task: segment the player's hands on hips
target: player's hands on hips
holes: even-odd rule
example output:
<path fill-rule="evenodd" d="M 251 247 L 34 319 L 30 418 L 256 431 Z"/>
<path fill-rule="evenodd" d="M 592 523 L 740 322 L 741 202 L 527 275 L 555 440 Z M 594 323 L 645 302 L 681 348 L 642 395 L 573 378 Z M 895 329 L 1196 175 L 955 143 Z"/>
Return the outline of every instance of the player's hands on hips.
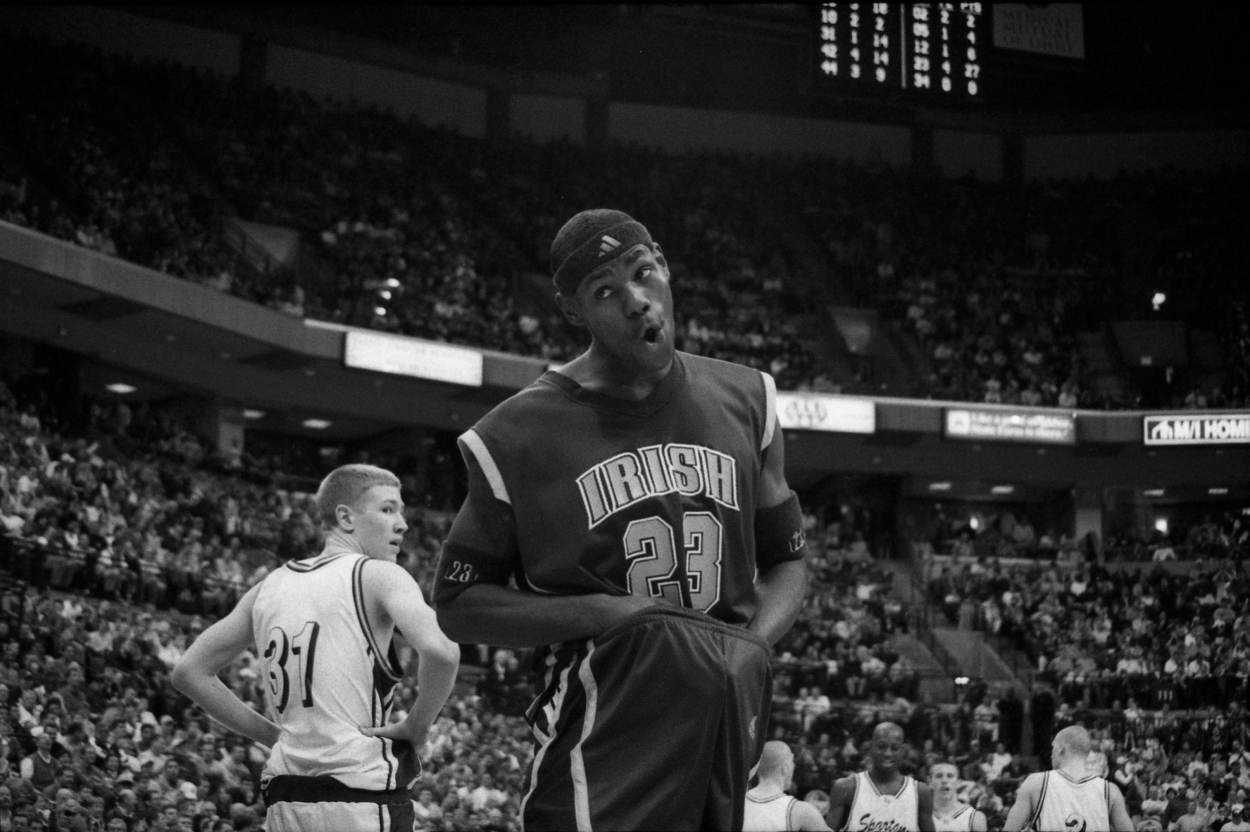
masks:
<path fill-rule="evenodd" d="M 430 725 L 413 724 L 406 720 L 379 727 L 361 727 L 361 732 L 367 736 L 386 738 L 410 743 L 415 752 L 420 756 L 428 739 Z"/>

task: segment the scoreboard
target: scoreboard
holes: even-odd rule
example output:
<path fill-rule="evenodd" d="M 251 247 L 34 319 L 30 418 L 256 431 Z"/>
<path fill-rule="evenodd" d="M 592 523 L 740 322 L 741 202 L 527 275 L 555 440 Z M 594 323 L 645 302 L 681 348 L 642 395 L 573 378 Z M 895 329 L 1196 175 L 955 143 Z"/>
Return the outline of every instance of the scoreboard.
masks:
<path fill-rule="evenodd" d="M 989 35 L 984 3 L 823 3 L 818 10 L 815 76 L 819 86 L 850 92 L 900 92 L 914 98 L 927 99 L 933 103 L 983 101 L 985 97 L 984 59 L 989 51 Z"/>

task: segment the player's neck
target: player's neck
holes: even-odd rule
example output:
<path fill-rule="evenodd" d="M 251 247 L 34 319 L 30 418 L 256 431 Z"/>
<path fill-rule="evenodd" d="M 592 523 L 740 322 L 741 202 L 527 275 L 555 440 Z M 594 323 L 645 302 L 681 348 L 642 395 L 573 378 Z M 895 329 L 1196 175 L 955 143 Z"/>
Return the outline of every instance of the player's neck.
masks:
<path fill-rule="evenodd" d="M 774 781 L 768 780 L 763 780 L 754 788 L 750 790 L 750 794 L 757 800 L 769 799 L 785 793 L 785 789 L 783 785 Z"/>
<path fill-rule="evenodd" d="M 358 541 L 351 535 L 338 528 L 334 528 L 327 532 L 325 544 L 325 548 L 333 548 L 337 550 L 344 550 L 364 554 L 363 549 Z"/>
<path fill-rule="evenodd" d="M 874 767 L 870 767 L 867 774 L 883 793 L 891 793 L 896 790 L 904 779 L 904 775 L 896 769 L 884 772 L 880 771 Z"/>
<path fill-rule="evenodd" d="M 607 352 L 592 345 L 590 349 L 563 367 L 559 372 L 570 377 L 585 389 L 628 401 L 642 401 L 651 395 L 672 370 L 674 362 L 670 359 L 663 368 L 641 367 L 633 363 L 620 360 Z"/>
<path fill-rule="evenodd" d="M 1077 759 L 1069 759 L 1061 762 L 1057 770 L 1074 780 L 1079 780 L 1084 778 L 1090 773 L 1087 769 L 1085 761 Z"/>
<path fill-rule="evenodd" d="M 934 791 L 934 813 L 949 816 L 962 804 L 953 793 L 944 797 L 940 792 Z"/>

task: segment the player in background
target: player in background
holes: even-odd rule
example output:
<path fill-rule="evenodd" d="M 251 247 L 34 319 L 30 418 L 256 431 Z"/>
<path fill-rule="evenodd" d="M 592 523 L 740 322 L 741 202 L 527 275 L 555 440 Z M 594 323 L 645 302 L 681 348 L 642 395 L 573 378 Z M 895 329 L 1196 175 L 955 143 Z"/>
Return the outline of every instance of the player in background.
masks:
<path fill-rule="evenodd" d="M 568 321 L 589 331 L 590 347 L 558 371 L 550 371 L 490 412 L 458 440 L 469 471 L 469 490 L 442 550 L 434 596 L 440 624 L 457 642 L 536 649 L 541 692 L 526 715 L 538 741 L 521 806 L 526 829 L 740 829 L 750 774 L 766 739 L 771 702 L 770 647 L 791 627 L 807 588 L 801 511 L 785 480 L 783 436 L 777 425 L 773 379 L 755 369 L 678 352 L 668 263 L 646 228 L 621 211 L 597 209 L 577 213 L 558 232 L 550 250 L 558 304 Z"/>
<path fill-rule="evenodd" d="M 959 800 L 956 793 L 959 780 L 958 768 L 952 763 L 941 762 L 933 765 L 930 770 L 929 784 L 933 794 L 933 827 L 936 832 L 986 832 L 988 825 L 986 815 L 969 804 Z"/>
<path fill-rule="evenodd" d="M 800 830 L 814 830 L 818 832 L 829 832 L 829 828 L 818 810 L 813 806 L 786 793 L 792 782 L 794 770 L 794 754 L 786 743 L 772 739 L 766 743 L 758 768 L 758 785 L 747 793 L 742 832 L 796 832 Z"/>
<path fill-rule="evenodd" d="M 866 748 L 867 770 L 836 780 L 831 791 L 829 812 L 826 819 L 831 829 L 858 832 L 862 830 L 888 830 L 892 832 L 933 832 L 933 797 L 930 788 L 898 770 L 898 759 L 904 748 L 904 733 L 901 727 L 891 721 L 877 724 Z"/>
<path fill-rule="evenodd" d="M 1118 785 L 1088 772 L 1086 766 L 1092 744 L 1089 732 L 1078 724 L 1062 729 L 1052 740 L 1052 770 L 1028 775 L 1018 790 L 1016 801 L 1009 812 L 1004 828 L 1008 832 L 1021 832 L 1027 828 L 1048 832 L 1052 830 L 1081 830 L 1085 832 L 1133 832 L 1134 827 Z"/>
<path fill-rule="evenodd" d="M 327 536 L 321 553 L 286 563 L 246 593 L 231 613 L 202 632 L 173 670 L 172 684 L 229 729 L 272 749 L 262 777 L 268 831 L 331 830 L 338 832 L 413 830 L 414 818 L 409 790 L 420 771 L 419 755 L 431 725 L 451 692 L 458 667 L 460 649 L 443 634 L 416 581 L 395 562 L 406 527 L 399 481 L 391 472 L 370 465 L 346 465 L 333 470 L 322 482 L 315 498 Z M 236 697 L 216 675 L 250 646 L 262 657 L 273 722 Z M 389 724 L 395 686 L 401 677 L 393 639 L 400 635 L 418 654 L 418 696 L 405 721 Z"/>

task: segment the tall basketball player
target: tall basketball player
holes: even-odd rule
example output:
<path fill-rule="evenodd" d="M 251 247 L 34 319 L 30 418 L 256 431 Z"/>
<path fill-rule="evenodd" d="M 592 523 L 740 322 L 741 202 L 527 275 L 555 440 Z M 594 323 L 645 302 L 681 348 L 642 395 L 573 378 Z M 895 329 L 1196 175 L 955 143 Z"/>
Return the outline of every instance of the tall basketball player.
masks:
<path fill-rule="evenodd" d="M 1134 827 L 1119 786 L 1087 771 L 1086 764 L 1092 745 L 1089 732 L 1078 724 L 1061 730 L 1054 738 L 1052 744 L 1052 770 L 1028 775 L 1020 787 L 1004 827 L 1007 832 L 1021 832 L 1026 828 L 1047 832 L 1133 832 Z"/>
<path fill-rule="evenodd" d="M 957 788 L 959 781 L 959 774 L 955 763 L 934 763 L 930 770 L 929 783 L 933 793 L 933 819 L 935 832 L 986 832 L 988 824 L 985 814 L 972 806 L 959 800 L 957 796 Z"/>
<path fill-rule="evenodd" d="M 174 669 L 172 683 L 224 726 L 273 749 L 261 778 L 269 831 L 330 830 L 337 832 L 411 832 L 415 821 L 409 791 L 421 768 L 418 757 L 430 727 L 451 692 L 459 662 L 459 648 L 442 633 L 415 580 L 395 562 L 406 526 L 398 479 L 391 472 L 368 465 L 346 465 L 332 471 L 322 482 L 315 500 L 328 536 L 321 554 L 289 562 L 251 589 L 228 616 L 209 627 L 191 646 Z M 273 722 L 237 698 L 215 675 L 251 645 L 263 659 Z M 393 640 L 398 634 L 417 652 L 419 696 L 404 721 L 388 725 L 395 685 L 402 675 Z"/>
<path fill-rule="evenodd" d="M 678 352 L 668 263 L 646 228 L 621 211 L 599 209 L 580 212 L 563 226 L 550 248 L 558 303 L 566 318 L 591 336 L 589 350 L 499 405 L 459 439 L 469 473 L 469 492 L 442 551 L 434 597 L 440 624 L 458 642 L 537 648 L 542 692 L 527 714 L 538 742 L 521 808 L 529 829 L 740 829 L 749 779 L 766 737 L 771 701 L 770 647 L 789 629 L 801 606 L 806 587 L 801 512 L 784 476 L 783 438 L 776 421 L 774 379 L 755 369 Z"/>
<path fill-rule="evenodd" d="M 898 759 L 904 747 L 904 731 L 896 723 L 884 722 L 877 725 L 866 749 L 866 755 L 869 765 L 867 770 L 836 780 L 831 791 L 829 812 L 826 819 L 831 829 L 852 832 L 933 832 L 933 797 L 930 788 L 898 770 Z"/>
<path fill-rule="evenodd" d="M 747 793 L 742 832 L 795 832 L 799 830 L 814 830 L 818 832 L 829 832 L 829 828 L 818 810 L 810 804 L 786 793 L 791 785 L 794 771 L 794 754 L 786 743 L 773 740 L 766 743 L 757 771 L 759 784 Z"/>

